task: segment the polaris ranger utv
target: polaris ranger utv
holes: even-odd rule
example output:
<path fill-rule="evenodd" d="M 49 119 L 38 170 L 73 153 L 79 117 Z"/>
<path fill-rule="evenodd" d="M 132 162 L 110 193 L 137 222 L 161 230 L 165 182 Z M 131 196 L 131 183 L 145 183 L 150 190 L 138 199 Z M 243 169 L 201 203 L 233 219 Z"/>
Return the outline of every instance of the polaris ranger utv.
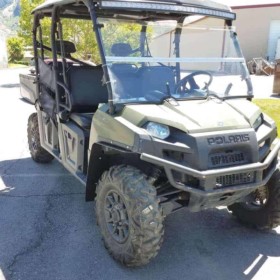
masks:
<path fill-rule="evenodd" d="M 96 216 L 106 248 L 115 259 L 128 266 L 138 266 L 148 263 L 157 253 L 162 243 L 164 234 L 163 221 L 165 216 L 184 207 L 193 212 L 225 205 L 242 223 L 262 229 L 274 228 L 280 224 L 280 193 L 278 163 L 279 142 L 275 123 L 251 102 L 253 95 L 251 80 L 232 23 L 236 16 L 227 6 L 206 0 L 150 0 L 138 1 L 120 0 L 116 1 L 102 0 L 54 0 L 46 2 L 35 9 L 33 30 L 37 93 L 35 106 L 38 112 L 31 115 L 28 121 L 28 138 L 31 155 L 36 162 L 46 163 L 56 159 L 86 186 L 86 201 L 96 200 Z M 89 65 L 75 56 L 76 47 L 69 37 L 63 37 L 64 19 L 83 20 L 91 23 L 100 54 L 101 64 L 96 66 Z M 51 26 L 48 34 L 44 34 L 40 23 L 45 18 L 51 18 Z M 45 53 L 50 52 L 51 63 L 45 63 Z M 44 41 L 50 33 L 51 39 L 49 47 Z"/>

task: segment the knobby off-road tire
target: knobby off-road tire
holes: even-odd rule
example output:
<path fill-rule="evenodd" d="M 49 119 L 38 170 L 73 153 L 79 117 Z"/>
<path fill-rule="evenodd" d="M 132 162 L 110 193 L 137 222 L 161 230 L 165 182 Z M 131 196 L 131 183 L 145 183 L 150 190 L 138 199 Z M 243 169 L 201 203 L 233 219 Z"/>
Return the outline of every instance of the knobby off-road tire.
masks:
<path fill-rule="evenodd" d="M 137 169 L 130 166 L 121 165 L 111 167 L 108 171 L 104 172 L 97 186 L 96 193 L 96 210 L 97 222 L 100 227 L 105 247 L 113 257 L 116 260 L 127 266 L 140 266 L 148 263 L 150 259 L 156 256 L 162 243 L 164 231 L 163 224 L 163 217 L 157 200 L 155 188 L 147 182 L 146 176 Z"/>
<path fill-rule="evenodd" d="M 38 118 L 37 113 L 32 113 L 29 118 L 28 121 L 27 133 L 28 137 L 28 143 L 31 156 L 34 161 L 40 163 L 48 163 L 53 160 L 54 157 L 50 154 L 44 149 L 42 147 L 40 141 L 39 129 Z"/>
<path fill-rule="evenodd" d="M 263 195 L 266 196 L 266 202 L 262 205 L 255 205 L 251 203 L 236 203 L 228 207 L 229 211 L 231 211 L 233 215 L 237 217 L 239 221 L 243 224 L 261 229 L 271 229 L 277 227 L 280 223 L 280 172 L 277 170 L 267 184 L 262 190 Z M 252 195 L 257 195 L 258 190 Z"/>

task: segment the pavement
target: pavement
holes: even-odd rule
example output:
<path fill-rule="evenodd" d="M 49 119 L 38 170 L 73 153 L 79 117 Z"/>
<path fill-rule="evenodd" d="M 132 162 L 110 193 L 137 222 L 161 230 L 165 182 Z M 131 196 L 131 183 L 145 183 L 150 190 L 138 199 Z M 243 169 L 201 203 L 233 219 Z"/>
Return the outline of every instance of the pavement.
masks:
<path fill-rule="evenodd" d="M 127 268 L 120 265 L 111 258 L 103 246 L 94 213 L 94 203 L 84 201 L 85 188 L 55 160 L 50 164 L 40 165 L 31 160 L 28 150 L 26 132 L 27 117 L 35 111 L 33 106 L 20 99 L 18 74 L 28 69 L 14 69 L 10 70 L 0 70 L 0 125 L 1 129 L 0 146 L 0 280 L 47 280 L 132 279 L 160 279 L 223 280 L 227 279 L 234 280 L 279 280 L 280 270 L 280 228 L 267 232 L 258 231 L 241 226 L 225 209 L 214 209 L 197 213 L 190 213 L 186 210 L 179 211 L 167 217 L 165 224 L 165 239 L 158 256 L 144 268 Z M 271 77 L 258 78 L 259 86 L 269 93 L 263 97 L 259 88 L 260 98 L 269 96 L 273 94 L 264 84 L 271 85 Z"/>

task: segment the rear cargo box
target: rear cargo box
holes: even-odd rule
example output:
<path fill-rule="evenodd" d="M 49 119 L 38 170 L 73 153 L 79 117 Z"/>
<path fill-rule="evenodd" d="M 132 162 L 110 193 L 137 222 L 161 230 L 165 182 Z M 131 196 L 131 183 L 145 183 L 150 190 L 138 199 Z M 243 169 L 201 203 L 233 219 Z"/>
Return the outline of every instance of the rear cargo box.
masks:
<path fill-rule="evenodd" d="M 31 74 L 20 74 L 20 91 L 22 98 L 23 98 L 33 104 L 34 104 L 37 98 L 36 96 L 38 96 L 36 92 L 37 90 L 35 80 L 36 80 L 36 76 Z"/>

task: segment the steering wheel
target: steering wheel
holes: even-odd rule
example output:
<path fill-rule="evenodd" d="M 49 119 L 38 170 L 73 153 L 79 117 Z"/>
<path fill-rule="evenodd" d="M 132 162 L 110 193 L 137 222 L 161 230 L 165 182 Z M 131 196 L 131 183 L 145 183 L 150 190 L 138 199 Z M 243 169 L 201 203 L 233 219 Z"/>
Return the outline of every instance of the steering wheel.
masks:
<path fill-rule="evenodd" d="M 177 84 L 175 88 L 175 93 L 179 93 L 182 94 L 186 93 L 190 94 L 193 90 L 199 90 L 197 89 L 203 90 L 207 89 L 212 82 L 213 78 L 212 74 L 206 71 L 196 71 L 189 75 L 188 75 L 180 80 Z M 200 88 L 197 84 L 194 78 L 195 76 L 199 76 L 200 75 L 205 75 L 209 77 L 209 81 L 207 82 L 205 82 L 205 86 L 204 87 L 200 89 Z"/>

